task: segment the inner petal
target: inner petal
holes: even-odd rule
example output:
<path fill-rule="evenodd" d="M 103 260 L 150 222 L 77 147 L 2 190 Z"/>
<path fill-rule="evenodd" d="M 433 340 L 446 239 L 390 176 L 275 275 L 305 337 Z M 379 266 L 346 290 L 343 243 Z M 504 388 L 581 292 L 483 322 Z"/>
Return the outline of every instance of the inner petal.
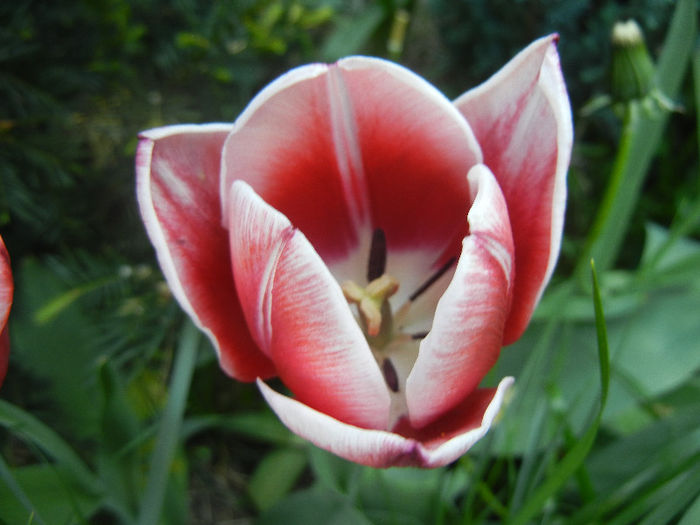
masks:
<path fill-rule="evenodd" d="M 264 200 L 284 214 L 308 238 L 327 264 L 333 268 L 338 278 L 358 281 L 362 274 L 352 274 L 365 266 L 373 229 L 378 227 L 387 232 L 388 252 L 410 252 L 422 249 L 431 254 L 406 274 L 419 273 L 422 277 L 435 263 L 435 254 L 442 252 L 451 239 L 458 237 L 468 208 L 469 190 L 464 178 L 470 167 L 481 160 L 481 151 L 467 122 L 448 100 L 426 81 L 398 65 L 378 59 L 351 57 L 331 66 L 316 65 L 299 68 L 278 79 L 260 93 L 238 119 L 223 149 L 221 200 L 226 208 L 228 188 L 233 180 L 241 179 L 249 183 Z"/>

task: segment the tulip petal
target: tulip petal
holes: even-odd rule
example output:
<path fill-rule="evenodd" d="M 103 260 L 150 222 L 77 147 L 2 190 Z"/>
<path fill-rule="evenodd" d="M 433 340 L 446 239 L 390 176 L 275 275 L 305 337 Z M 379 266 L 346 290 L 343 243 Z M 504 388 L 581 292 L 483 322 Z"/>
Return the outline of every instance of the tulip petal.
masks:
<path fill-rule="evenodd" d="M 1 386 L 7 371 L 9 356 L 9 334 L 7 324 L 11 305 L 13 298 L 13 282 L 10 263 L 10 258 L 2 238 L 0 236 L 0 384 Z"/>
<path fill-rule="evenodd" d="M 374 227 L 384 229 L 389 252 L 414 250 L 418 247 L 433 251 L 442 249 L 464 224 L 463 220 L 470 191 L 463 175 L 482 159 L 481 151 L 469 126 L 446 97 L 426 81 L 409 70 L 390 62 L 366 57 L 349 57 L 338 62 L 347 93 L 353 104 L 357 143 L 362 156 Z"/>
<path fill-rule="evenodd" d="M 228 234 L 223 227 L 219 199 L 219 171 L 222 145 L 232 126 L 224 124 L 211 124 L 201 126 L 189 125 L 165 127 L 144 132 L 139 143 L 136 164 L 138 201 L 147 232 L 155 248 L 162 270 L 175 297 L 197 326 L 207 334 L 218 354 L 222 368 L 229 374 L 242 381 L 251 381 L 257 377 L 268 377 L 274 374 L 274 366 L 256 347 L 246 326 L 235 289 L 228 250 Z"/>
<path fill-rule="evenodd" d="M 460 457 L 485 435 L 493 424 L 504 403 L 506 394 L 514 381 L 512 377 L 505 377 L 500 382 L 497 388 L 478 388 L 468 396 L 456 407 L 429 426 L 417 430 L 412 428 L 405 419 L 392 430 L 420 442 L 423 450 L 422 463 L 418 466 L 429 467 L 437 467 L 445 465 Z"/>
<path fill-rule="evenodd" d="M 406 382 L 407 404 L 411 425 L 416 428 L 422 428 L 456 406 L 472 392 L 496 361 L 500 352 L 504 324 L 509 310 L 513 277 L 513 245 L 506 204 L 497 182 L 486 166 L 477 164 L 469 173 L 468 178 L 475 199 L 467 217 L 471 233 L 463 240 L 463 249 L 451 282 L 437 305 L 431 330 L 422 342 L 415 365 Z"/>
<path fill-rule="evenodd" d="M 534 42 L 486 82 L 456 99 L 455 104 L 472 126 L 484 153 L 484 162 L 494 173 L 503 191 L 508 207 L 514 239 L 516 272 L 513 304 L 504 334 L 504 345 L 513 342 L 522 334 L 553 271 L 559 252 L 563 226 L 566 192 L 566 179 L 573 139 L 571 112 L 556 48 L 557 35 L 551 35 Z"/>
<path fill-rule="evenodd" d="M 300 231 L 293 227 L 285 216 L 267 204 L 242 180 L 232 184 L 230 199 L 230 241 L 235 280 L 247 320 L 258 343 L 275 364 L 280 378 L 302 403 L 346 422 L 369 428 L 386 428 L 389 416 L 390 398 L 386 384 L 364 336 L 352 313 L 339 285 L 312 246 Z"/>
<path fill-rule="evenodd" d="M 221 193 L 225 204 L 231 181 L 238 179 L 246 181 L 266 202 L 289 218 L 305 235 L 329 266 L 342 265 L 359 250 L 363 251 L 352 266 L 353 276 L 339 268 L 342 277 L 357 280 L 363 276 L 371 233 L 374 228 L 384 228 L 390 251 L 408 251 L 422 246 L 426 251 L 440 252 L 463 224 L 469 190 L 463 175 L 481 159 L 481 152 L 468 125 L 450 101 L 424 80 L 400 66 L 383 60 L 364 57 L 350 57 L 330 66 L 316 64 L 296 69 L 273 82 L 257 96 L 239 118 L 224 147 L 223 175 Z M 427 273 L 428 265 L 420 270 Z"/>
<path fill-rule="evenodd" d="M 431 468 L 443 466 L 457 459 L 483 437 L 492 425 L 503 404 L 505 395 L 513 380 L 508 377 L 501 381 L 497 389 L 479 389 L 437 425 L 421 431 L 409 430 L 409 437 L 393 432 L 360 428 L 338 420 L 277 392 L 260 380 L 258 385 L 265 399 L 280 419 L 291 431 L 319 447 L 351 461 L 377 468 L 397 466 L 413 466 Z"/>

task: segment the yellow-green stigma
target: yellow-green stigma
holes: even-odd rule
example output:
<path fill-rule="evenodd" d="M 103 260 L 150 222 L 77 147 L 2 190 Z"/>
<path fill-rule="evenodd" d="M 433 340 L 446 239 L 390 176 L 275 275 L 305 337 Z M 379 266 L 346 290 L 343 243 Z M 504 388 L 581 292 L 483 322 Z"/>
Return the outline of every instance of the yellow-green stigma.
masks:
<path fill-rule="evenodd" d="M 364 288 L 352 281 L 345 282 L 342 286 L 343 293 L 350 304 L 357 304 L 360 319 L 363 330 L 373 346 L 378 347 L 384 346 L 391 338 L 393 329 L 393 321 L 391 309 L 388 299 L 398 290 L 399 284 L 395 278 L 387 274 L 384 274 L 373 280 Z"/>

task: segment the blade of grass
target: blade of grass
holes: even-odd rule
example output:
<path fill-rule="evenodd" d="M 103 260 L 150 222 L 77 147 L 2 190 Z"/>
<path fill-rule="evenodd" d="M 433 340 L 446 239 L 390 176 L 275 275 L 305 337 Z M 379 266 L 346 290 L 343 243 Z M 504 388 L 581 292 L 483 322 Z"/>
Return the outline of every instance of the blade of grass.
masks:
<path fill-rule="evenodd" d="M 607 401 L 610 375 L 609 362 L 609 352 L 607 338 L 607 332 L 597 276 L 594 264 L 591 260 L 591 267 L 593 286 L 593 300 L 598 346 L 598 352 L 601 386 L 601 396 L 599 409 L 594 421 L 576 444 L 553 469 L 549 476 L 539 488 L 535 491 L 522 508 L 508 523 L 512 525 L 526 525 L 544 506 L 548 499 L 554 495 L 577 470 L 589 452 L 595 440 L 605 406 Z"/>
<path fill-rule="evenodd" d="M 692 63 L 693 78 L 694 94 L 697 121 L 700 122 L 700 45 L 697 44 L 693 54 Z M 700 133 L 697 133 L 698 147 L 700 151 Z"/>
<path fill-rule="evenodd" d="M 183 331 L 175 360 L 174 369 L 169 389 L 169 398 L 165 407 L 157 437 L 147 482 L 143 498 L 141 502 L 138 520 L 138 525 L 156 525 L 160 518 L 168 481 L 170 468 L 173 461 L 180 436 L 180 432 L 191 380 L 193 374 L 198 346 L 200 341 L 199 332 L 195 326 L 188 322 Z"/>
<path fill-rule="evenodd" d="M 26 509 L 28 514 L 32 517 L 32 521 L 36 521 L 40 525 L 46 525 L 46 523 L 37 512 L 35 507 L 29 498 L 14 478 L 2 455 L 0 455 L 0 480 L 2 480 L 14 495 L 18 502 Z"/>
<path fill-rule="evenodd" d="M 629 499 L 630 504 L 614 512 L 614 517 L 607 522 L 611 525 L 624 525 L 630 523 L 640 523 L 640 518 L 658 514 L 652 511 L 662 506 L 671 511 L 673 506 L 678 504 L 677 499 L 688 498 L 671 514 L 665 515 L 663 520 L 651 521 L 644 520 L 644 524 L 666 522 L 687 503 L 697 491 L 697 484 L 700 479 L 700 472 L 697 468 L 693 469 L 700 456 L 696 455 L 678 469 L 667 476 L 654 480 L 652 486 Z M 687 495 L 689 487 L 693 491 Z"/>
<path fill-rule="evenodd" d="M 644 518 L 639 525 L 653 525 L 657 523 L 663 523 L 679 513 L 700 493 L 700 468 L 696 467 L 690 471 L 678 476 L 671 490 L 667 490 L 658 500 L 651 511 L 644 514 Z"/>
<path fill-rule="evenodd" d="M 32 415 L 0 398 L 0 425 L 21 436 L 38 447 L 57 462 L 65 466 L 67 471 L 71 473 L 80 486 L 92 493 L 100 492 L 101 482 L 85 464 L 75 452 L 58 434 Z"/>
<path fill-rule="evenodd" d="M 658 450 L 650 450 L 638 470 L 633 469 L 631 475 L 610 488 L 603 489 L 595 500 L 588 503 L 567 519 L 567 525 L 583 525 L 591 523 L 608 522 L 606 518 L 618 516 L 627 503 L 641 500 L 665 483 L 681 473 L 695 466 L 700 456 L 700 430 L 681 434 L 674 439 L 669 437 L 677 434 L 670 433 L 662 422 L 650 431 L 657 432 L 667 430 L 663 434 L 667 440 L 671 439 L 667 445 L 657 446 Z M 638 438 L 632 437 L 624 443 L 624 448 L 616 446 L 616 451 L 634 447 Z M 643 437 L 644 432 L 638 437 Z"/>
<path fill-rule="evenodd" d="M 700 495 L 698 495 L 695 500 L 685 513 L 677 525 L 694 525 L 700 522 Z"/>
<path fill-rule="evenodd" d="M 512 513 L 520 508 L 529 488 L 533 482 L 533 473 L 537 465 L 542 460 L 542 455 L 538 450 L 539 446 L 545 426 L 545 418 L 548 413 L 546 400 L 542 399 L 538 404 L 532 419 L 530 434 L 526 448 L 523 454 L 523 460 L 519 469 L 513 495 L 509 503 L 509 507 Z"/>

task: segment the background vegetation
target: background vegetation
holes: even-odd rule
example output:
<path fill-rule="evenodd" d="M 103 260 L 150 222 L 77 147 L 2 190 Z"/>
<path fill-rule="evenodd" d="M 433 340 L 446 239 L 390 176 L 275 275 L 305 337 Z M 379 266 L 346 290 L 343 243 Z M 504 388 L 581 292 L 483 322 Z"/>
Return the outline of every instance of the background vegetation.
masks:
<path fill-rule="evenodd" d="M 700 261 L 700 191 L 697 114 L 700 97 L 700 48 L 696 43 L 697 3 L 691 0 L 570 1 L 566 0 L 287 0 L 143 0 L 20 0 L 0 3 L 0 228 L 12 258 L 17 291 L 11 318 L 12 351 L 8 375 L 0 395 L 0 524 L 359 523 L 620 523 L 700 523 Z M 192 329 L 166 288 L 135 208 L 133 162 L 138 130 L 185 122 L 232 121 L 259 88 L 294 65 L 359 53 L 390 57 L 423 75 L 452 97 L 484 80 L 531 40 L 554 31 L 561 33 L 560 52 L 574 110 L 576 142 L 570 175 L 566 235 L 557 274 L 524 339 L 504 352 L 492 378 L 514 373 L 518 391 L 500 425 L 468 455 L 449 468 L 427 471 L 408 469 L 373 470 L 346 463 L 291 436 L 264 405 L 254 386 L 233 382 L 220 371 L 209 345 Z M 615 21 L 631 17 L 638 20 L 657 65 L 656 90 L 680 109 L 670 113 L 654 99 L 592 110 L 590 102 L 609 94 L 610 32 Z M 588 259 L 595 255 L 608 334 L 593 308 Z"/>

